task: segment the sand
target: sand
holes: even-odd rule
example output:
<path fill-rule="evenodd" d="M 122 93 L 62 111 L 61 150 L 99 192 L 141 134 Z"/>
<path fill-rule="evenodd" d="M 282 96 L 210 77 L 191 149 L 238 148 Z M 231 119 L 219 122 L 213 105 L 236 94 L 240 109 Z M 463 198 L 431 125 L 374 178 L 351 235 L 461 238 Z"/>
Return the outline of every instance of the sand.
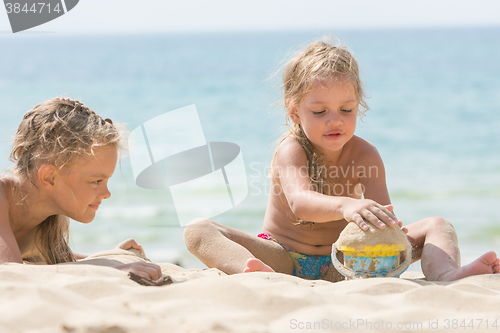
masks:
<path fill-rule="evenodd" d="M 382 244 L 400 244 L 405 248 L 410 247 L 410 244 L 404 232 L 400 228 L 396 227 L 380 229 L 376 227 L 372 224 L 365 220 L 368 229 L 365 231 L 353 222 L 350 222 L 342 231 L 336 243 L 338 248 L 348 247 L 352 247 L 359 251 L 363 251 L 366 246 L 376 246 Z"/>
<path fill-rule="evenodd" d="M 377 278 L 339 282 L 311 281 L 276 273 L 249 273 L 229 276 L 216 269 L 186 269 L 170 264 L 161 264 L 163 273 L 171 276 L 175 283 L 163 286 L 142 286 L 128 278 L 127 273 L 107 267 L 144 259 L 129 251 L 115 250 L 97 254 L 77 263 L 53 265 L 0 264 L 0 332 L 113 332 L 327 332 L 332 331 L 355 332 L 376 331 L 449 332 L 454 330 L 462 332 L 500 332 L 500 275 L 474 276 L 450 283 L 429 282 L 414 277 L 415 272 L 405 273 L 404 278 Z"/>

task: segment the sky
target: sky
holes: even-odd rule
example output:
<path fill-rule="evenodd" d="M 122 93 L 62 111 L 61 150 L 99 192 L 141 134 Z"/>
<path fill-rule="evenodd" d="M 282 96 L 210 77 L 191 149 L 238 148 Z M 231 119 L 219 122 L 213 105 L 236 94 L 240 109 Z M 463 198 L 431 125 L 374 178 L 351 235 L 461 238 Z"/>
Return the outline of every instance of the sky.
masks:
<path fill-rule="evenodd" d="M 27 31 L 31 33 L 48 32 L 86 34 L 165 32 L 219 31 L 292 30 L 317 29 L 345 29 L 439 27 L 500 25 L 500 1 L 496 0 L 345 0 L 254 0 L 250 1 L 232 0 L 191 0 L 179 1 L 157 0 L 80 0 L 75 8 L 63 16 Z M 11 32 L 9 21 L 5 10 L 0 10 L 0 33 Z"/>

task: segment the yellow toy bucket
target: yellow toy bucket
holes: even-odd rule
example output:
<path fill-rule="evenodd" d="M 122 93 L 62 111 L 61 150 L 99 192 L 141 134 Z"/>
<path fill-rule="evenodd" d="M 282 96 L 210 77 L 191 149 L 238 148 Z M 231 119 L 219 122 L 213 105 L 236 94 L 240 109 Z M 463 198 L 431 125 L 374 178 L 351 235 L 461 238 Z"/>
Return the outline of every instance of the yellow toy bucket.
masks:
<path fill-rule="evenodd" d="M 356 224 L 351 223 L 344 230 L 339 237 L 338 241 L 332 245 L 332 261 L 335 267 L 341 274 L 350 279 L 378 277 L 397 277 L 403 273 L 409 266 L 411 262 L 411 247 L 408 242 L 404 233 L 399 227 L 388 227 L 384 229 L 378 229 L 372 226 L 366 231 L 361 230 Z M 340 263 L 336 255 L 338 251 L 342 251 L 344 258 L 344 264 Z M 400 257 L 403 252 L 405 261 L 400 265 Z M 389 238 L 392 243 L 386 243 Z"/>

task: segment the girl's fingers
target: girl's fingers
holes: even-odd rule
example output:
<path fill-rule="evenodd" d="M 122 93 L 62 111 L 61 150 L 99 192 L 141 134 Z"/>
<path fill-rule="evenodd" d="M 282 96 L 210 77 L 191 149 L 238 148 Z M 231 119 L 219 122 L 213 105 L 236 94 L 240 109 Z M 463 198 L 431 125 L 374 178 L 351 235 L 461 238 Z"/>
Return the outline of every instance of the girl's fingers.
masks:
<path fill-rule="evenodd" d="M 118 244 L 117 248 L 125 249 L 125 250 L 129 249 L 135 245 L 133 244 L 137 244 L 134 239 L 128 239 Z"/>
<path fill-rule="evenodd" d="M 387 206 L 383 206 L 379 207 L 380 211 L 379 215 L 378 216 L 381 220 L 390 226 L 394 226 L 396 225 L 398 221 L 397 219 L 392 212 L 392 210 L 390 210 L 386 207 L 391 207 L 392 209 L 392 205 L 387 205 Z"/>
<path fill-rule="evenodd" d="M 129 271 L 132 272 L 142 277 L 149 279 L 151 279 L 149 274 L 146 272 L 139 270 L 133 270 Z"/>
<path fill-rule="evenodd" d="M 132 245 L 132 248 L 139 251 L 140 254 L 144 256 L 145 254 L 145 253 L 142 246 L 139 244 L 136 243 Z"/>
<path fill-rule="evenodd" d="M 162 273 L 161 274 L 161 269 L 158 265 L 150 263 L 139 263 L 141 267 L 142 270 L 148 274 L 150 279 L 155 280 L 159 279 L 161 277 Z"/>
<path fill-rule="evenodd" d="M 126 250 L 135 249 L 133 250 L 138 250 L 141 255 L 145 256 L 145 254 L 142 246 L 139 244 L 133 239 L 129 239 L 127 240 L 122 242 L 116 247 L 118 248 Z"/>
<path fill-rule="evenodd" d="M 132 272 L 142 277 L 150 279 L 155 280 L 159 279 L 162 275 L 161 268 L 156 264 L 140 262 L 122 265 L 115 267 L 116 268 L 123 271 Z"/>
<path fill-rule="evenodd" d="M 130 239 L 128 244 L 129 246 L 129 248 L 138 249 L 142 248 L 142 246 L 137 243 L 134 239 Z"/>
<path fill-rule="evenodd" d="M 353 222 L 355 222 L 361 229 L 366 231 L 368 228 L 368 227 L 364 220 L 361 216 L 362 215 L 356 214 L 353 218 Z"/>
<path fill-rule="evenodd" d="M 161 272 L 161 268 L 157 265 L 153 264 L 149 264 L 147 270 L 149 275 L 152 280 L 156 280 L 160 278 L 162 274 Z"/>
<path fill-rule="evenodd" d="M 385 223 L 374 213 L 368 210 L 366 210 L 362 216 L 372 224 L 378 228 L 381 229 L 385 228 Z M 380 211 L 379 214 L 380 216 Z"/>
<path fill-rule="evenodd" d="M 392 219 L 396 218 L 395 217 L 395 214 L 394 216 L 393 211 L 392 209 L 388 209 L 386 206 L 382 206 L 380 209 L 387 215 Z"/>

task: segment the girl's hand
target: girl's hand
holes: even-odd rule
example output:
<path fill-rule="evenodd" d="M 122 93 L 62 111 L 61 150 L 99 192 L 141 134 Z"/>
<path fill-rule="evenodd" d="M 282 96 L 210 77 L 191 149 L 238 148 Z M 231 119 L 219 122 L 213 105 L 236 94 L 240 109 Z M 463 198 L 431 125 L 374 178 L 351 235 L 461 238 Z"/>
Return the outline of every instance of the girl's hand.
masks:
<path fill-rule="evenodd" d="M 140 262 L 136 262 L 128 264 L 121 265 L 114 267 L 117 269 L 126 272 L 132 272 L 142 277 L 155 281 L 159 279 L 162 275 L 161 268 L 157 265 L 152 263 Z"/>
<path fill-rule="evenodd" d="M 344 219 L 348 222 L 354 222 L 363 230 L 367 230 L 368 226 L 364 220 L 368 221 L 380 229 L 384 229 L 386 224 L 392 227 L 400 223 L 390 209 L 392 209 L 392 205 L 384 206 L 379 204 L 372 200 L 366 199 L 351 199 L 343 208 L 343 213 Z"/>
<path fill-rule="evenodd" d="M 127 240 L 122 242 L 116 247 L 118 248 L 126 250 L 133 249 L 138 250 L 140 255 L 145 256 L 145 254 L 142 246 L 137 243 L 134 239 L 129 239 Z"/>
<path fill-rule="evenodd" d="M 403 225 L 402 221 L 398 220 L 396 220 L 397 222 L 397 224 L 406 235 L 408 233 L 408 229 L 407 228 L 402 226 Z M 393 209 L 394 209 L 392 205 L 386 205 L 383 207 L 386 207 L 390 212 L 394 214 Z"/>

